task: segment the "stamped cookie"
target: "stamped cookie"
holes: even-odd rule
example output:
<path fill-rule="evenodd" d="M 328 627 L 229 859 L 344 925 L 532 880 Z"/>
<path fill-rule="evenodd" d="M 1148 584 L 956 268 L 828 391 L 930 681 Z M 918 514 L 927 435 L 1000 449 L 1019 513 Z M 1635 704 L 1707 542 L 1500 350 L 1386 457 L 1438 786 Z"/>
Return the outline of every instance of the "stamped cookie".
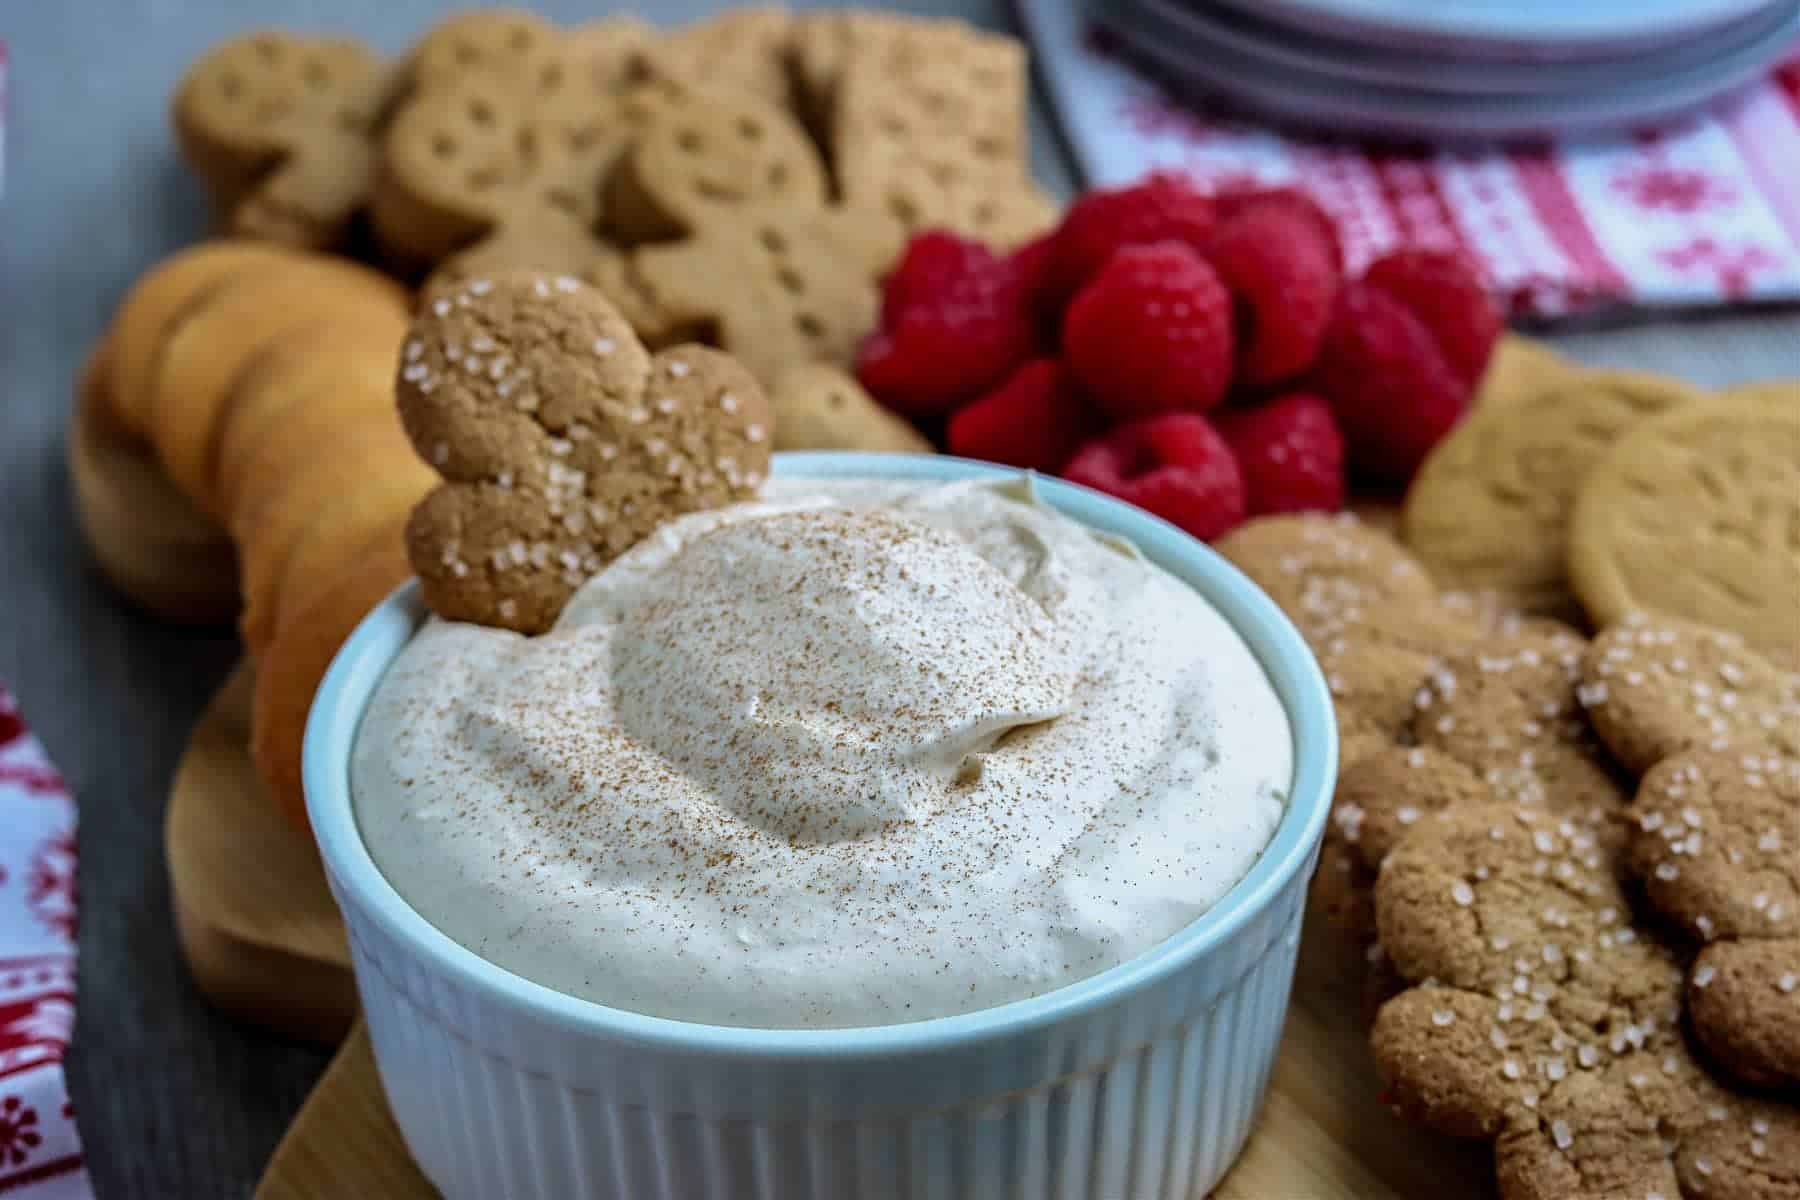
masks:
<path fill-rule="evenodd" d="M 901 247 L 900 231 L 874 214 L 834 209 L 810 211 L 761 207 L 734 220 L 709 222 L 681 242 L 643 247 L 631 256 L 631 272 L 670 322 L 707 330 L 706 338 L 741 359 L 762 380 L 772 380 L 794 363 L 819 362 L 849 364 L 862 337 L 876 324 L 879 302 L 875 279 Z"/>
<path fill-rule="evenodd" d="M 769 387 L 768 398 L 775 420 L 775 450 L 848 450 L 903 453 L 933 453 L 932 443 L 909 423 L 874 400 L 847 371 L 825 364 L 804 364 L 783 370 Z"/>
<path fill-rule="evenodd" d="M 1408 490 L 1402 517 L 1403 538 L 1445 587 L 1493 590 L 1509 598 L 1514 608 L 1554 613 L 1568 607 L 1567 556 L 1570 517 L 1581 482 L 1611 444 L 1636 423 L 1689 400 L 1697 393 L 1670 378 L 1630 372 L 1576 372 L 1556 385 L 1503 403 L 1481 404 L 1431 452 Z"/>
<path fill-rule="evenodd" d="M 1653 907 L 1704 945 L 1688 978 L 1688 1008 L 1696 1032 L 1721 1065 L 1748 1082 L 1764 1086 L 1800 1082 L 1800 759 L 1727 750 L 1696 750 L 1662 760 L 1643 777 L 1633 804 L 1626 862 Z"/>
<path fill-rule="evenodd" d="M 1504 333 L 1496 343 L 1473 399 L 1473 406 L 1503 405 L 1532 396 L 1565 380 L 1575 369 L 1545 343 L 1513 333 Z"/>
<path fill-rule="evenodd" d="M 1663 759 L 1695 748 L 1800 757 L 1800 674 L 1766 660 L 1736 635 L 1676 620 L 1634 615 L 1598 634 L 1585 657 L 1580 697 L 1593 726 L 1622 764 L 1638 775 Z"/>
<path fill-rule="evenodd" d="M 174 97 L 173 124 L 184 155 L 207 186 L 225 227 L 233 233 L 311 248 L 331 248 L 343 243 L 353 220 L 368 202 L 377 160 L 376 133 L 391 91 L 392 73 L 376 52 L 353 40 L 303 37 L 265 30 L 229 40 L 213 48 L 189 69 Z"/>
<path fill-rule="evenodd" d="M 1800 407 L 1771 396 L 1752 394 L 1690 406 L 1639 425 L 1598 459 L 1582 484 L 1570 525 L 1568 565 L 1575 591 L 1596 622 L 1612 622 L 1634 610 L 1680 617 L 1739 633 L 1753 645 L 1792 654 L 1800 652 L 1800 446 Z"/>
<path fill-rule="evenodd" d="M 1738 1096 L 1713 1078 L 1689 1051 L 1681 1030 L 1681 967 L 1672 951 L 1634 921 L 1611 855 L 1588 829 L 1532 809 L 1500 804 L 1458 810 L 1421 821 L 1390 854 L 1376 889 L 1377 915 L 1386 956 L 1411 986 L 1381 1007 L 1370 1040 L 1392 1103 L 1407 1117 L 1452 1136 L 1493 1141 L 1502 1200 L 1586 1200 L 1735 1198 L 1757 1200 L 1800 1194 L 1800 1115 L 1791 1106 Z"/>
<path fill-rule="evenodd" d="M 406 530 L 408 552 L 430 607 L 443 616 L 536 633 L 551 626 L 569 595 L 597 569 L 672 516 L 752 497 L 766 474 L 772 434 L 768 405 L 753 376 L 729 356 L 702 346 L 682 346 L 651 355 L 600 292 L 572 278 L 519 273 L 469 281 L 460 293 L 436 297 L 421 313 L 402 353 L 398 397 L 402 420 L 419 454 L 445 481 L 418 505 Z"/>

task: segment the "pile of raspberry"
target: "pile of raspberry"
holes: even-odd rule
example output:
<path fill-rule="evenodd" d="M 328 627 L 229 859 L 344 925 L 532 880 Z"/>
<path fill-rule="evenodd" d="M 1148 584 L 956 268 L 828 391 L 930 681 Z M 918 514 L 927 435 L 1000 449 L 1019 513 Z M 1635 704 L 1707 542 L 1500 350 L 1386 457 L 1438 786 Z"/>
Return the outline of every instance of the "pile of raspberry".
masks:
<path fill-rule="evenodd" d="M 1180 176 L 1159 174 L 1129 188 L 1089 193 L 1072 206 L 1058 229 L 1009 256 L 945 232 L 916 236 L 885 284 L 881 324 L 858 353 L 857 376 L 878 400 L 935 434 L 951 453 L 1057 474 L 1132 502 L 1204 539 L 1216 538 L 1251 515 L 1342 507 L 1348 474 L 1375 488 L 1404 486 L 1430 449 L 1464 414 L 1500 330 L 1500 319 L 1475 268 L 1456 254 L 1408 247 L 1379 258 L 1360 277 L 1345 279 L 1342 249 L 1333 222 L 1309 197 L 1288 188 L 1207 194 Z"/>

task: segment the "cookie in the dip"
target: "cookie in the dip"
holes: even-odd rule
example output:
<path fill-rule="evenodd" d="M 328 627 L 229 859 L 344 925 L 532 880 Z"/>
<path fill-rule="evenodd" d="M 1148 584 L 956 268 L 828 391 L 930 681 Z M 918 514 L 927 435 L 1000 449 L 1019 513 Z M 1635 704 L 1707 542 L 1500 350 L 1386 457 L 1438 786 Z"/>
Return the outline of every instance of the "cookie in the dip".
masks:
<path fill-rule="evenodd" d="M 652 355 L 602 293 L 571 277 L 517 273 L 467 281 L 460 290 L 438 294 L 420 313 L 402 350 L 397 391 L 402 421 L 417 451 L 445 480 L 416 509 L 406 531 L 408 552 L 429 606 L 442 616 L 533 633 L 549 628 L 574 590 L 604 564 L 673 516 L 753 497 L 767 472 L 772 435 L 768 404 L 755 379 L 729 355 L 701 346 L 680 346 Z"/>

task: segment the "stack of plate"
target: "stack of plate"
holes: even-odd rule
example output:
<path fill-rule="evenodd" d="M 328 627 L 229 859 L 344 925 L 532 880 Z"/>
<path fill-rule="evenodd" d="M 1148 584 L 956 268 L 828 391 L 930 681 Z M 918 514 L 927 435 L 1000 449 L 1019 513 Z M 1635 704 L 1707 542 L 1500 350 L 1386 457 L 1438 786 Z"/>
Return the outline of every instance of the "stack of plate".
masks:
<path fill-rule="evenodd" d="M 1458 139 L 1583 134 L 1672 117 L 1754 80 L 1800 46 L 1800 0 L 1090 0 L 1094 12 L 1134 56 L 1179 90 L 1223 98 L 1260 115 L 1323 130 L 1407 138 Z"/>

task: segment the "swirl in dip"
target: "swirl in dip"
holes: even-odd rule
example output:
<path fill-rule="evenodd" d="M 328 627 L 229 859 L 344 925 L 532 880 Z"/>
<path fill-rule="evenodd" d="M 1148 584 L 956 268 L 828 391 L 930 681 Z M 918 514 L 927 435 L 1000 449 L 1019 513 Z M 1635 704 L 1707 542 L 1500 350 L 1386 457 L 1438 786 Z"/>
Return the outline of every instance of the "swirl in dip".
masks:
<path fill-rule="evenodd" d="M 609 565 L 573 598 L 554 631 L 539 638 L 432 619 L 416 635 L 381 682 L 358 732 L 351 768 L 356 817 L 373 858 L 399 894 L 448 936 L 499 966 L 573 996 L 661 1017 L 733 1026 L 830 1028 L 887 1024 L 950 1015 L 1037 995 L 1134 958 L 1200 916 L 1249 870 L 1278 825 L 1293 772 L 1291 726 L 1272 686 L 1242 639 L 1204 598 L 1118 541 L 1094 533 L 1041 504 L 1025 480 L 925 486 L 854 480 L 774 480 L 763 502 L 678 519 Z"/>

